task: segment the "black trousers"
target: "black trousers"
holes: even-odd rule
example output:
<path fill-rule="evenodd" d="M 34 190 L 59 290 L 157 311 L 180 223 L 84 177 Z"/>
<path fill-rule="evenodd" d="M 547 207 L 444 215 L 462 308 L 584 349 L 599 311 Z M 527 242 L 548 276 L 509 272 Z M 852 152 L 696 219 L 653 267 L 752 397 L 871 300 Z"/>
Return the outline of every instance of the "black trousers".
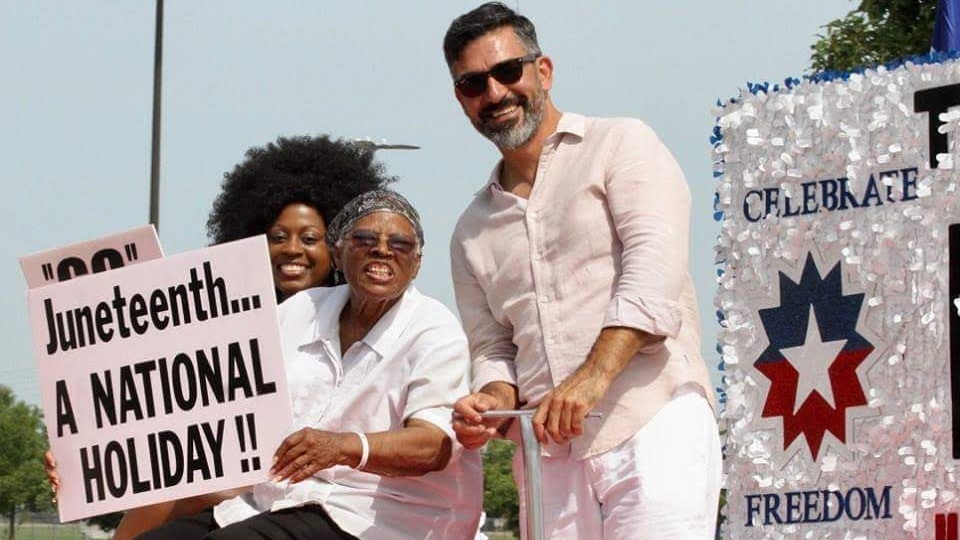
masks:
<path fill-rule="evenodd" d="M 244 540 L 251 539 L 274 540 L 357 540 L 356 538 L 340 529 L 320 505 L 311 504 L 305 506 L 272 512 L 265 512 L 237 523 L 220 528 L 214 519 L 212 508 L 193 516 L 176 520 L 140 535 L 136 540 Z"/>

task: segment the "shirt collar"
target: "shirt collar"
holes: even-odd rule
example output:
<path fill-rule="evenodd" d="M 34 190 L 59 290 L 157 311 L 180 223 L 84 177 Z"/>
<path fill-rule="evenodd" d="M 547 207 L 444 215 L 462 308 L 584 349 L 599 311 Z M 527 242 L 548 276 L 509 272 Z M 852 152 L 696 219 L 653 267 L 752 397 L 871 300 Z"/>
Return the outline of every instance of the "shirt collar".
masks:
<path fill-rule="evenodd" d="M 411 282 L 400 298 L 377 322 L 374 326 L 360 341 L 370 347 L 382 358 L 391 355 L 393 345 L 398 342 L 399 338 L 410 322 L 420 294 Z M 331 343 L 339 343 L 339 317 L 349 298 L 349 285 L 341 285 L 333 288 L 331 292 L 315 304 L 315 315 L 298 343 L 300 347 L 325 340 Z"/>
<path fill-rule="evenodd" d="M 299 341 L 298 346 L 302 347 L 335 336 L 338 331 L 338 322 L 339 316 L 349 297 L 349 285 L 342 285 L 331 288 L 329 294 L 313 297 L 314 309 L 314 315 Z"/>
<path fill-rule="evenodd" d="M 398 301 L 387 311 L 367 334 L 362 338 L 363 342 L 374 350 L 382 357 L 390 356 L 404 331 L 412 320 L 412 316 L 415 310 L 415 306 L 418 301 L 419 293 L 411 283 Z"/>
<path fill-rule="evenodd" d="M 572 135 L 582 140 L 585 132 L 586 121 L 586 117 L 577 113 L 563 112 L 559 121 L 556 131 L 547 138 L 547 144 L 567 134 Z M 498 183 L 503 162 L 501 158 L 497 163 L 490 174 L 487 183 L 477 192 L 473 195 L 479 195 L 485 192 L 494 190 L 503 191 L 502 186 Z"/>
<path fill-rule="evenodd" d="M 554 135 L 559 134 L 570 134 L 582 139 L 584 136 L 586 124 L 586 117 L 580 114 L 565 112 L 561 116 L 557 129 Z"/>

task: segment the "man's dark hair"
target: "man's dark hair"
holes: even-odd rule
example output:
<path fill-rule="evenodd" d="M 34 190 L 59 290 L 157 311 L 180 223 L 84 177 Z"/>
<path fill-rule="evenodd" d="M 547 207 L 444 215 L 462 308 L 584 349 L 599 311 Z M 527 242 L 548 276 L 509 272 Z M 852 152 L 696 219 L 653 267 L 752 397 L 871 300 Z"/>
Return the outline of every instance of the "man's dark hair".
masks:
<path fill-rule="evenodd" d="M 249 149 L 244 160 L 224 175 L 221 192 L 215 200 L 207 224 L 208 237 L 215 244 L 266 233 L 284 208 L 290 204 L 301 203 L 316 209 L 327 226 L 347 202 L 361 193 L 383 187 L 393 179 L 385 174 L 382 166 L 373 160 L 373 153 L 358 145 L 321 135 L 315 136 L 279 137 L 276 142 Z"/>
<path fill-rule="evenodd" d="M 488 2 L 454 19 L 447 31 L 444 40 L 443 46 L 446 62 L 449 68 L 458 60 L 464 48 L 476 39 L 492 31 L 505 26 L 510 26 L 523 44 L 527 53 L 541 54 L 534 25 L 528 18 L 516 12 L 500 2 Z"/>

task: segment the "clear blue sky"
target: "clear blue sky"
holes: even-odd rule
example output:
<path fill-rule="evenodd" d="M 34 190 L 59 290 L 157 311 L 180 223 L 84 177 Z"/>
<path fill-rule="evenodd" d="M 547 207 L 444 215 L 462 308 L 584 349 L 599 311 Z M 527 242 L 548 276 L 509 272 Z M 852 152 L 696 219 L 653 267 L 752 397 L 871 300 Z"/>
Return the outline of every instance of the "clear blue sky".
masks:
<path fill-rule="evenodd" d="M 427 240 L 418 287 L 453 308 L 446 247 L 457 215 L 484 182 L 498 155 L 492 146 L 472 129 L 455 102 L 439 44 L 451 19 L 480 3 L 448 0 L 412 1 L 172 0 L 166 1 L 160 238 L 168 255 L 207 245 L 204 223 L 224 173 L 241 159 L 245 150 L 283 135 L 323 133 L 421 145 L 423 150 L 378 152 L 390 173 L 401 178 L 395 186 L 422 211 Z M 0 247 L 0 339 L 6 346 L 0 362 L 0 381 L 27 402 L 40 403 L 22 280 L 17 260 L 21 255 L 142 225 L 148 221 L 154 18 L 154 1 L 4 0 L 0 5 L 0 203 L 7 233 Z M 634 116 L 647 121 L 673 151 L 684 170 L 694 197 L 690 267 L 700 296 L 704 354 L 710 366 L 716 365 L 713 244 L 719 228 L 712 218 L 713 188 L 709 139 L 716 99 L 734 96 L 746 81 L 778 81 L 807 71 L 810 46 L 823 25 L 856 7 L 848 0 L 609 0 L 602 2 L 559 0 L 506 0 L 536 22 L 542 49 L 554 59 L 556 80 L 552 98 L 560 109 L 600 116 Z"/>

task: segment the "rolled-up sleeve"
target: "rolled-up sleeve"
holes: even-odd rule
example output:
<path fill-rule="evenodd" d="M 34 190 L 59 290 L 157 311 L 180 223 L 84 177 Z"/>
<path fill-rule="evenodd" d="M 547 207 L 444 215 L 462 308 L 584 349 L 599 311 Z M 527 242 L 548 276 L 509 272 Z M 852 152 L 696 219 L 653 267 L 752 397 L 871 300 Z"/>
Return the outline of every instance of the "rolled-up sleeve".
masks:
<path fill-rule="evenodd" d="M 449 313 L 435 315 L 437 320 L 435 325 L 421 335 L 409 353 L 414 356 L 411 362 L 412 368 L 406 394 L 405 407 L 402 414 L 404 421 L 411 418 L 428 421 L 443 430 L 451 439 L 455 436 L 452 430 L 451 419 L 453 403 L 468 392 L 468 355 L 466 339 L 455 318 Z"/>
<path fill-rule="evenodd" d="M 616 231 L 622 246 L 621 272 L 604 317 L 603 327 L 626 327 L 638 329 L 655 336 L 675 338 L 680 330 L 682 318 L 679 299 L 687 274 L 689 231 L 690 195 L 680 167 L 666 148 L 649 127 L 637 120 L 624 124 L 619 143 L 611 146 L 610 166 L 605 183 L 607 202 Z"/>
<path fill-rule="evenodd" d="M 472 379 L 470 385 L 473 391 L 477 391 L 492 382 L 499 381 L 517 385 L 515 362 L 517 348 L 513 341 L 513 329 L 500 323 L 494 316 L 487 301 L 487 297 L 470 267 L 460 240 L 454 235 L 450 248 L 452 278 L 458 310 L 468 339 L 472 368 Z"/>

